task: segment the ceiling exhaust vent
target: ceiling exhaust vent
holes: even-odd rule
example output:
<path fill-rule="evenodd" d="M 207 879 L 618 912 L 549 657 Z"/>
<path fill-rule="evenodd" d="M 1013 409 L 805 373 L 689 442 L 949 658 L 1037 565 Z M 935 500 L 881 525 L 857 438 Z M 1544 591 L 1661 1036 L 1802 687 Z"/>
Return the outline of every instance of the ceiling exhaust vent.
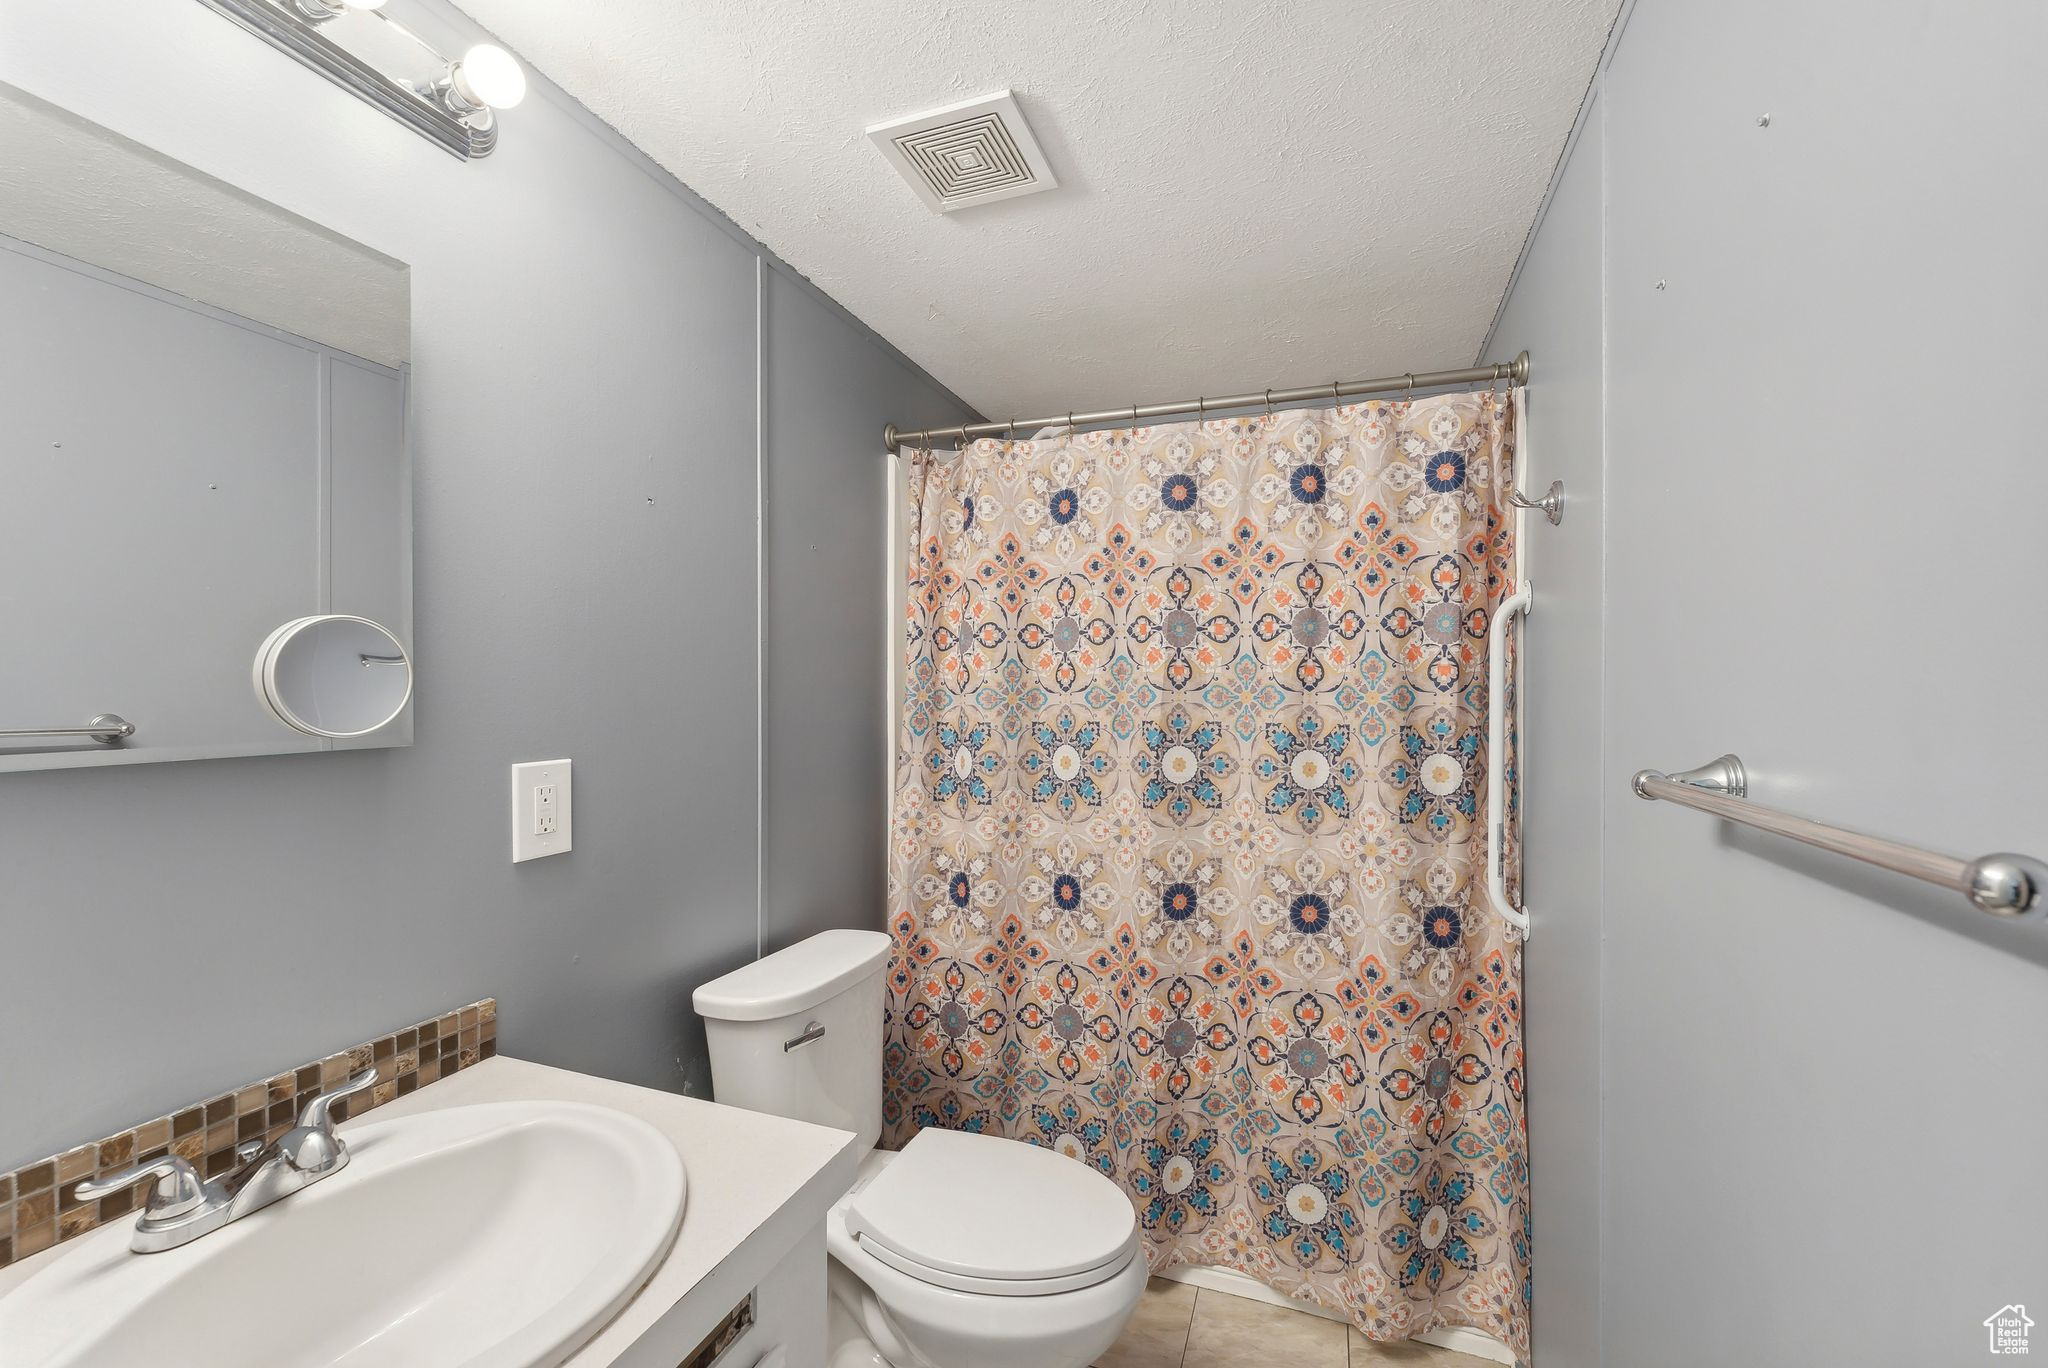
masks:
<path fill-rule="evenodd" d="M 1056 188 L 1057 182 L 1010 91 L 1003 92 L 867 128 L 870 137 L 932 209 L 945 212 Z"/>

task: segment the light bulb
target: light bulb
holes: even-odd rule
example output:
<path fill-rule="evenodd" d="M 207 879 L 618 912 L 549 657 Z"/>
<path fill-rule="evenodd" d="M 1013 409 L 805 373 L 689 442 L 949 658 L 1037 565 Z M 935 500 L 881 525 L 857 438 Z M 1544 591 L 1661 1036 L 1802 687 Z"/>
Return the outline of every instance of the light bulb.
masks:
<path fill-rule="evenodd" d="M 523 70 L 515 58 L 496 45 L 484 44 L 470 48 L 450 72 L 450 79 L 460 97 L 471 105 L 507 109 L 518 105 L 525 96 L 527 84 Z"/>

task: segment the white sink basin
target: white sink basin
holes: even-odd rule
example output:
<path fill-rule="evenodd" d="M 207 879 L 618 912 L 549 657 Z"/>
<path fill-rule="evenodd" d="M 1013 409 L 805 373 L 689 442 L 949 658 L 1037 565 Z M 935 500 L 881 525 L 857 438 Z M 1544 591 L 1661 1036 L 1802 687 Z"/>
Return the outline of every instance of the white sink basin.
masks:
<path fill-rule="evenodd" d="M 345 1170 L 244 1219 L 172 1251 L 141 1255 L 127 1249 L 133 1219 L 125 1218 L 86 1237 L 0 1301 L 0 1368 L 313 1368 L 317 1366 L 418 1365 L 422 1368 L 542 1368 L 562 1362 L 624 1306 L 667 1252 L 680 1223 L 687 1182 L 672 1143 L 644 1121 L 605 1108 L 559 1101 L 470 1105 L 342 1128 L 353 1157 Z"/>

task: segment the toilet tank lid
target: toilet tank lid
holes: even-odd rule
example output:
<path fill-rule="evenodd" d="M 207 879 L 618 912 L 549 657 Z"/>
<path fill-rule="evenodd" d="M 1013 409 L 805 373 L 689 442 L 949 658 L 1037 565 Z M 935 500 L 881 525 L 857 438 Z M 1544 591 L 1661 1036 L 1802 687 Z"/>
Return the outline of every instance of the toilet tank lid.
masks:
<path fill-rule="evenodd" d="M 883 932 L 831 929 L 766 956 L 697 988 L 692 998 L 697 1012 L 705 1018 L 734 1021 L 758 1021 L 803 1013 L 878 970 L 886 961 L 893 941 Z"/>

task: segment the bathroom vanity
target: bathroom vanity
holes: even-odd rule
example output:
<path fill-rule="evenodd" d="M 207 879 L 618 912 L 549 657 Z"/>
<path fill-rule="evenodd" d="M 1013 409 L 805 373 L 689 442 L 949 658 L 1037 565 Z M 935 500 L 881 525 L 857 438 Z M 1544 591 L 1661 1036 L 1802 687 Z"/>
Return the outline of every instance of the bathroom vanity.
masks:
<path fill-rule="evenodd" d="M 853 1134 L 502 1057 L 483 1061 L 336 1128 L 357 1154 L 348 1173 L 188 1244 L 151 1255 L 129 1251 L 132 1221 L 118 1221 L 0 1270 L 0 1363 L 121 1364 L 128 1339 L 155 1345 L 159 1364 L 267 1365 L 433 1361 L 509 1367 L 798 1368 L 824 1360 L 827 1211 L 852 1181 L 858 1158 Z M 463 1344 L 432 1327 L 481 1308 L 495 1332 L 529 1314 L 539 1332 L 510 1331 L 494 1343 Z M 564 1341 L 558 1307 L 580 1295 L 595 1312 Z M 638 1239 L 649 1255 L 619 1263 L 615 1250 Z M 680 1202 L 672 1243 L 661 1238 Z M 551 1279 L 550 1263 L 574 1268 Z"/>

